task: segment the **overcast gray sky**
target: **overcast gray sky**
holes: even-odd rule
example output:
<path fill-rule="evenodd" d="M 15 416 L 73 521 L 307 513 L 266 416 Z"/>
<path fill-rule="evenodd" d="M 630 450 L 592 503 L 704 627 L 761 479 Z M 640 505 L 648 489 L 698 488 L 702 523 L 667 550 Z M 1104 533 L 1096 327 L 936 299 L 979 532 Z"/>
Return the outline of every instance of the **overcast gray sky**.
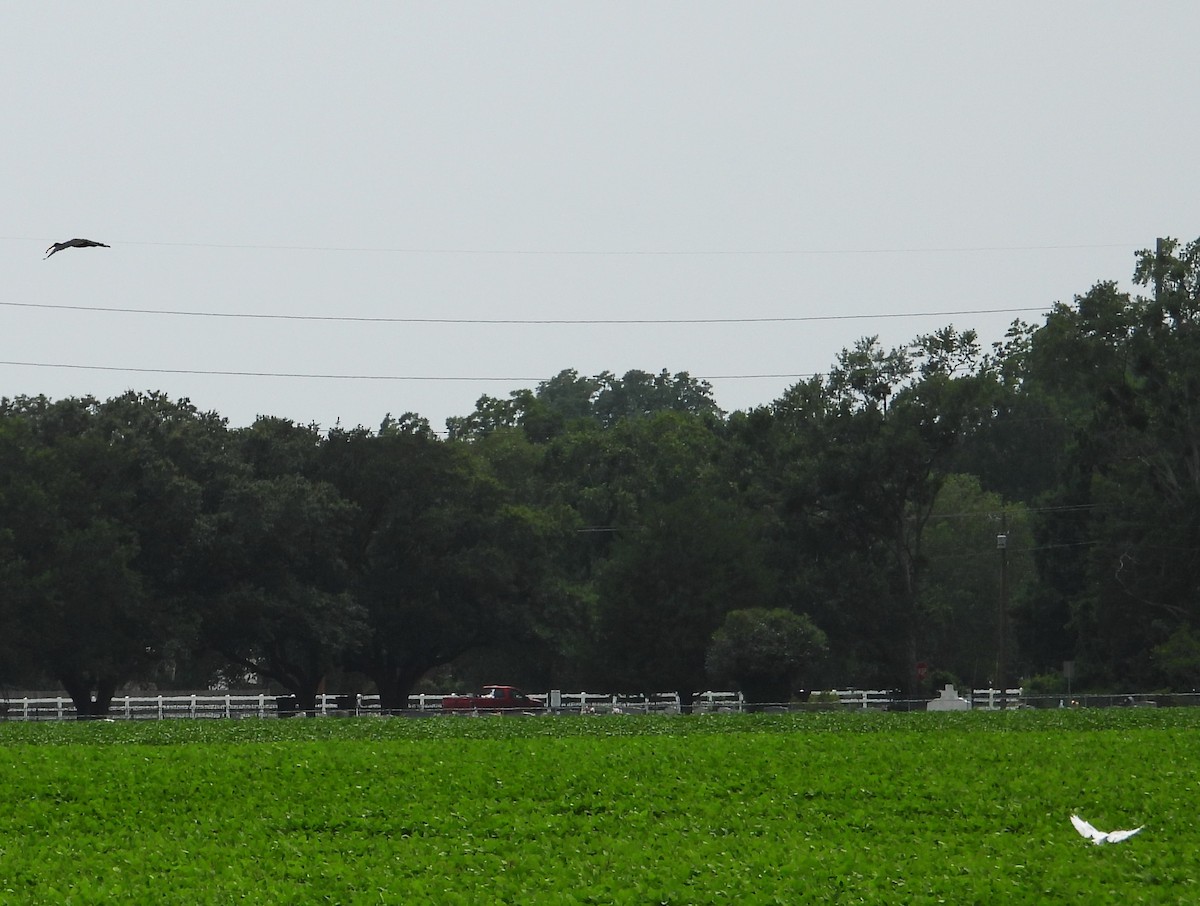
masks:
<path fill-rule="evenodd" d="M 1111 278 L 1128 287 L 1136 251 L 1160 236 L 1200 237 L 1200 182 L 1194 174 L 1200 124 L 1200 5 L 1193 2 L 738 2 L 468 3 L 156 2 L 5 4 L 0 10 L 0 164 L 4 189 L 0 215 L 0 394 L 108 395 L 156 388 L 245 425 L 262 413 L 309 423 L 377 426 L 385 413 L 419 412 L 440 428 L 447 416 L 468 414 L 481 394 L 503 396 L 562 371 L 684 370 L 712 381 L 718 403 L 729 411 L 771 402 L 800 375 L 826 370 L 840 349 L 871 333 L 890 347 L 950 323 L 996 340 L 1015 316 L 1037 321 L 1045 308 Z M 478 323 L 482 321 L 747 319 L 831 317 L 838 320 L 723 323 Z M 79 236 L 112 244 L 42 257 L 49 243 Z M 1037 311 L 919 316 L 915 313 L 1019 308 Z M 205 313 L 196 315 L 71 310 L 83 307 Z"/>

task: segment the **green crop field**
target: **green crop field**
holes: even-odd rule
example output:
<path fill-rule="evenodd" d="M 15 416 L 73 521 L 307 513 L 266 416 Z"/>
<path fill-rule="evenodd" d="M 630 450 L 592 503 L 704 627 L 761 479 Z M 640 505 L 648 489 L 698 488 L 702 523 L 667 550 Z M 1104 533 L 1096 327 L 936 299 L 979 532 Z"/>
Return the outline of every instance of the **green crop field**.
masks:
<path fill-rule="evenodd" d="M 940 714 L 821 713 L 753 716 L 255 720 L 0 725 L 0 903 L 506 903 L 593 904 L 808 903 L 1193 903 L 1199 901 L 1200 709 L 1124 710 Z M 1074 810 L 1104 829 L 1146 825 L 1144 832 L 1117 846 L 1092 846 L 1068 822 Z"/>

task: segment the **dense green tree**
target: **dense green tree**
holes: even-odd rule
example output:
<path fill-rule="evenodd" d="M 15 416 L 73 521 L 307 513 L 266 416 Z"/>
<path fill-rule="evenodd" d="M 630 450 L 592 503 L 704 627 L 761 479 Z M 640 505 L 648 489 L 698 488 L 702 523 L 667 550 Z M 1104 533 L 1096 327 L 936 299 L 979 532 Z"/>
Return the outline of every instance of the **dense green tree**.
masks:
<path fill-rule="evenodd" d="M 254 476 L 261 478 L 275 478 L 290 476 L 314 477 L 325 437 L 316 424 L 302 425 L 287 419 L 260 415 L 249 427 L 236 431 L 234 437 L 239 458 Z"/>
<path fill-rule="evenodd" d="M 1001 384 L 973 334 L 948 328 L 917 339 L 908 347 L 886 351 L 871 337 L 842 352 L 830 373 L 795 384 L 769 411 L 735 422 L 733 427 L 760 465 L 757 495 L 776 517 L 772 562 L 786 579 L 781 604 L 808 612 L 829 635 L 835 674 L 845 681 L 909 685 L 921 648 L 920 577 L 925 565 L 922 541 L 937 495 L 963 443 L 988 424 Z"/>
<path fill-rule="evenodd" d="M 672 375 L 665 369 L 654 375 L 638 370 L 627 371 L 620 379 L 607 371 L 596 377 L 601 386 L 594 396 L 593 414 L 602 425 L 610 427 L 625 419 L 643 417 L 662 412 L 673 412 L 701 415 L 719 416 L 723 414 L 713 399 L 711 386 L 708 382 L 691 377 L 686 371 Z"/>
<path fill-rule="evenodd" d="M 1163 642 L 1156 646 L 1151 652 L 1157 676 L 1171 688 L 1181 691 L 1196 691 L 1200 686 L 1200 639 L 1189 625 L 1181 625 Z"/>
<path fill-rule="evenodd" d="M 667 411 L 623 421 L 608 430 L 597 426 L 561 437 L 549 453 L 551 471 L 560 476 L 562 497 L 581 515 L 577 567 L 592 586 L 590 678 L 618 688 L 676 689 L 686 701 L 705 681 L 704 656 L 708 641 L 728 610 L 756 605 L 771 594 L 771 576 L 762 564 L 757 517 L 745 509 L 736 488 L 724 481 L 721 470 L 723 439 L 717 422 L 698 414 Z"/>
<path fill-rule="evenodd" d="M 729 612 L 721 626 L 714 634 L 708 650 L 706 663 L 709 677 L 723 689 L 730 682 L 743 693 L 747 701 L 754 704 L 791 702 L 806 674 L 812 678 L 814 663 L 827 649 L 827 637 L 807 616 L 784 609 L 751 608 Z"/>
<path fill-rule="evenodd" d="M 665 369 L 656 375 L 632 369 L 620 377 L 606 371 L 594 377 L 585 377 L 568 368 L 549 380 L 540 382 L 534 391 L 520 390 L 512 392 L 507 401 L 484 395 L 470 416 L 449 419 L 448 426 L 451 438 L 477 436 L 504 428 L 520 427 L 535 441 L 544 442 L 583 420 L 590 420 L 604 427 L 612 427 L 622 421 L 668 411 L 719 416 L 723 414 L 713 399 L 711 385 L 684 372 L 672 375 Z"/>
<path fill-rule="evenodd" d="M 1027 512 L 1022 504 L 1008 504 L 998 495 L 984 492 L 975 476 L 956 474 L 947 476 L 938 493 L 923 537 L 924 575 L 917 594 L 918 654 L 934 670 L 976 687 L 999 683 L 999 643 L 1005 638 L 1009 684 L 1018 673 L 1019 658 L 1013 628 L 1018 614 L 1025 615 L 1026 597 L 1033 580 L 1032 542 Z M 1000 624 L 1001 606 L 1008 604 L 1004 632 Z M 1005 551 L 998 549 L 999 535 L 1005 534 Z"/>
<path fill-rule="evenodd" d="M 1134 281 L 1155 291 L 1153 297 L 1134 297 L 1110 283 L 1100 283 L 1069 305 L 1057 305 L 1030 340 L 1027 382 L 1052 400 L 1069 431 L 1058 482 L 1040 501 L 1044 514 L 1038 525 L 1040 579 L 1034 611 L 1051 614 L 1053 622 L 1070 628 L 1070 656 L 1080 658 L 1085 680 L 1112 685 L 1149 682 L 1156 675 L 1152 652 L 1180 631 L 1198 624 L 1196 579 L 1177 565 L 1200 549 L 1200 427 L 1196 406 L 1200 357 L 1196 279 L 1199 247 L 1167 240 L 1157 249 L 1140 251 Z"/>
<path fill-rule="evenodd" d="M 29 634 L 32 627 L 26 618 L 33 603 L 31 565 L 25 552 L 31 542 L 30 529 L 36 529 L 49 509 L 44 487 L 35 480 L 34 467 L 30 460 L 41 452 L 35 448 L 30 427 L 26 419 L 9 416 L 0 418 L 0 627 L 0 684 L 7 686 L 23 682 L 38 675 L 39 669 Z"/>
<path fill-rule="evenodd" d="M 268 678 L 295 694 L 298 709 L 312 713 L 323 681 L 364 633 L 364 610 L 348 592 L 348 577 L 344 557 L 344 538 L 353 519 L 354 506 L 342 498 L 333 486 L 290 475 L 276 478 L 244 478 L 230 486 L 209 523 L 203 549 L 208 570 L 204 591 L 203 637 L 207 645 L 246 671 Z"/>
<path fill-rule="evenodd" d="M 5 572 L 21 605 L 13 615 L 15 631 L 27 642 L 29 659 L 63 684 L 81 716 L 104 714 L 116 689 L 129 679 L 155 679 L 184 648 L 191 623 L 183 554 L 192 542 L 208 460 L 219 444 L 225 424 L 215 416 L 198 413 L 187 401 L 173 402 L 161 395 L 129 393 L 104 403 L 88 398 L 51 402 L 43 398 L 21 398 L 0 402 L 0 421 L 24 423 L 22 469 L 8 476 L 7 500 L 18 504 L 5 520 L 8 552 Z"/>
<path fill-rule="evenodd" d="M 348 652 L 347 665 L 372 679 L 386 711 L 403 708 L 415 683 L 430 669 L 448 663 L 474 647 L 494 645 L 523 636 L 527 624 L 525 607 L 537 596 L 545 536 L 557 530 L 536 508 L 522 504 L 493 474 L 477 443 L 438 440 L 423 424 L 410 425 L 374 434 L 363 431 L 331 433 L 324 458 L 323 474 L 358 506 L 352 525 L 348 558 L 353 596 L 364 607 L 366 626 L 358 643 Z"/>
<path fill-rule="evenodd" d="M 509 399 L 505 400 L 486 395 L 480 397 L 473 412 L 466 416 L 448 418 L 447 423 L 449 439 L 458 440 L 483 436 L 497 430 L 523 426 L 530 411 L 540 409 L 532 391 L 522 389 L 511 393 Z"/>
<path fill-rule="evenodd" d="M 729 610 L 753 607 L 771 598 L 771 576 L 763 566 L 754 541 L 755 521 L 732 501 L 691 493 L 675 500 L 650 502 L 641 507 L 638 529 L 620 534 L 598 580 L 597 659 L 608 686 L 654 692 L 677 690 L 686 711 L 690 706 L 692 695 L 706 683 L 705 658 L 710 638 Z"/>
<path fill-rule="evenodd" d="M 523 600 L 517 603 L 513 623 L 503 645 L 511 652 L 521 682 L 543 687 L 577 686 L 581 676 L 580 665 L 588 646 L 589 604 L 595 595 L 588 568 L 588 538 L 597 534 L 586 529 L 581 514 L 564 499 L 562 486 L 550 477 L 547 461 L 557 442 L 533 443 L 525 431 L 507 430 L 476 440 L 471 447 L 487 466 L 488 472 L 505 490 L 510 512 L 520 515 L 520 531 L 509 542 L 520 571 Z M 494 646 L 482 654 L 494 663 L 498 654 Z"/>
<path fill-rule="evenodd" d="M 597 395 L 605 388 L 612 376 L 607 373 L 594 377 L 581 376 L 575 369 L 568 369 L 551 378 L 538 384 L 534 397 L 560 427 L 585 419 L 594 418 L 594 408 Z"/>

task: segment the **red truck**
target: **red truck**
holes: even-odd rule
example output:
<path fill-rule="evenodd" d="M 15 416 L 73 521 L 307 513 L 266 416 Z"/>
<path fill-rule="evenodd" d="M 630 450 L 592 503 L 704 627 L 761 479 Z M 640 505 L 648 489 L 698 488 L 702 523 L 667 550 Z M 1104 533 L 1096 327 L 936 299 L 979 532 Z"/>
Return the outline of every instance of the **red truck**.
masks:
<path fill-rule="evenodd" d="M 480 693 L 472 695 L 456 695 L 444 697 L 441 708 L 445 711 L 467 712 L 496 712 L 543 711 L 547 708 L 543 702 L 526 695 L 514 687 L 501 685 L 489 685 L 483 687 Z"/>

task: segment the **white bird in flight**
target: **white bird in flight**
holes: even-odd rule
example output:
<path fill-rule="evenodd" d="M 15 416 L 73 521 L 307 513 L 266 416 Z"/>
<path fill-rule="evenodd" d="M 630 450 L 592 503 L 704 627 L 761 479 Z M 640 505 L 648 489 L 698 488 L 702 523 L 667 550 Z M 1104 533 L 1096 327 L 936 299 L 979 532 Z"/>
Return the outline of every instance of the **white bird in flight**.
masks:
<path fill-rule="evenodd" d="M 58 252 L 68 248 L 101 247 L 107 248 L 111 247 L 106 244 L 87 239 L 75 238 L 70 240 L 53 244 L 47 251 L 45 258 L 47 258 Z"/>
<path fill-rule="evenodd" d="M 1091 840 L 1093 844 L 1099 845 L 1109 843 L 1117 843 L 1127 839 L 1143 830 L 1142 826 L 1132 830 L 1117 830 L 1108 832 L 1100 831 L 1088 822 L 1073 813 L 1071 820 L 1077 831 L 1083 836 Z"/>

